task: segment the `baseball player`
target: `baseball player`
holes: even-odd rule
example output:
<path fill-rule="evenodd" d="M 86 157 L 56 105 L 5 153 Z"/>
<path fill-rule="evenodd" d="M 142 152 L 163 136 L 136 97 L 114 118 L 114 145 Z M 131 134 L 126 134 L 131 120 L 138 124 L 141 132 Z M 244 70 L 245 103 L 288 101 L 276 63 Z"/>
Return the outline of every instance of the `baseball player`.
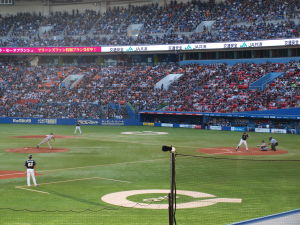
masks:
<path fill-rule="evenodd" d="M 77 131 L 81 134 L 82 134 L 81 127 L 80 128 L 80 123 L 78 122 L 77 121 L 74 133 L 75 135 L 77 132 Z"/>
<path fill-rule="evenodd" d="M 25 163 L 25 167 L 27 168 L 27 186 L 31 186 L 30 182 L 30 178 L 31 176 L 34 184 L 34 186 L 37 186 L 37 181 L 36 183 L 34 168 L 36 164 L 35 160 L 32 159 L 32 155 L 29 155 L 28 158 Z"/>
<path fill-rule="evenodd" d="M 235 150 L 238 151 L 240 146 L 243 144 L 245 145 L 247 151 L 248 151 L 247 138 L 248 140 L 249 136 L 245 131 L 242 136 L 238 145 Z"/>
<path fill-rule="evenodd" d="M 261 151 L 268 151 L 268 147 L 266 142 L 263 140 L 262 141 L 260 145 L 257 145 L 257 147 L 259 147 Z"/>
<path fill-rule="evenodd" d="M 52 149 L 52 147 L 50 143 L 51 140 L 55 141 L 55 138 L 53 133 L 48 134 L 50 135 L 46 135 L 46 137 L 36 146 L 38 149 L 41 144 L 47 143 L 49 147 L 49 149 Z"/>
<path fill-rule="evenodd" d="M 271 145 L 271 150 L 276 151 L 276 146 L 278 146 L 278 141 L 275 139 L 271 137 L 269 137 L 269 145 Z"/>

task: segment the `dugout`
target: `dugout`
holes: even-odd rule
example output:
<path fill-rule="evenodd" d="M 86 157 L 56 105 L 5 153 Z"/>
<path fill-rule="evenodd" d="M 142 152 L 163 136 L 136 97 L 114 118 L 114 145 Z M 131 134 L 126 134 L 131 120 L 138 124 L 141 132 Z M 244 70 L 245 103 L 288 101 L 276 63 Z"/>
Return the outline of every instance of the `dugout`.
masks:
<path fill-rule="evenodd" d="M 290 109 L 269 110 L 263 111 L 257 111 L 238 113 L 212 113 L 190 112 L 179 112 L 157 111 L 140 111 L 140 122 L 147 125 L 150 123 L 154 125 L 161 126 L 161 124 L 173 124 L 167 127 L 188 127 L 179 125 L 191 125 L 190 127 L 194 129 L 195 125 L 204 129 L 229 130 L 234 131 L 244 131 L 242 130 L 250 131 L 272 133 L 285 133 L 300 134 L 300 108 L 292 108 Z"/>

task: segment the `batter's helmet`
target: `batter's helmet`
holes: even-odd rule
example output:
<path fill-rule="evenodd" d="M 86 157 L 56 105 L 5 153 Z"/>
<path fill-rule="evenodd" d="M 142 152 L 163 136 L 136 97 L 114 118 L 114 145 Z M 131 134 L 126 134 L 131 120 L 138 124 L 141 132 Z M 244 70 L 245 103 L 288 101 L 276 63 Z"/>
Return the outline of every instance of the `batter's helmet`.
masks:
<path fill-rule="evenodd" d="M 32 157 L 32 155 L 29 155 L 28 158 L 31 159 Z"/>

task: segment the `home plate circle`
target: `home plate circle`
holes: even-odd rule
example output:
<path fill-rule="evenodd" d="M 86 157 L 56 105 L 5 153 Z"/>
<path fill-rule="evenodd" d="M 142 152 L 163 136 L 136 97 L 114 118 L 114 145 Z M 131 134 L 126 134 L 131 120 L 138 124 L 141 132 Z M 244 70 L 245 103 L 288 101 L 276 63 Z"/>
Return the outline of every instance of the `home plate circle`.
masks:
<path fill-rule="evenodd" d="M 132 208 L 153 209 L 168 209 L 168 204 L 147 204 L 139 202 L 130 201 L 127 198 L 134 195 L 147 194 L 155 193 L 168 194 L 171 190 L 161 189 L 149 189 L 145 190 L 136 190 L 117 192 L 105 195 L 100 199 L 103 201 L 110 204 L 119 206 Z M 177 209 L 196 208 L 200 207 L 204 207 L 216 204 L 221 202 L 224 203 L 241 203 L 243 199 L 235 198 L 217 198 L 214 195 L 206 193 L 190 191 L 180 190 L 176 190 L 176 194 L 188 196 L 194 198 L 207 198 L 202 200 L 196 199 L 195 201 L 183 203 L 178 203 L 176 206 Z"/>

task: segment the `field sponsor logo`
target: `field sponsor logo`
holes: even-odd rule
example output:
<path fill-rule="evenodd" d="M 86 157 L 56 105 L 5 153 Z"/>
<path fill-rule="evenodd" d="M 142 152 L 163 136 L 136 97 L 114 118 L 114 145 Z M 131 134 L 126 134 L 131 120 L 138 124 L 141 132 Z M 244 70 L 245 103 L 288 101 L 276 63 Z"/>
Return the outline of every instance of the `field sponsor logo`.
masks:
<path fill-rule="evenodd" d="M 165 132 L 161 132 L 147 131 L 134 131 L 132 132 L 121 132 L 121 134 L 130 135 L 165 135 L 169 133 Z"/>
<path fill-rule="evenodd" d="M 79 123 L 83 125 L 97 125 L 100 123 L 96 120 L 78 120 Z"/>
<path fill-rule="evenodd" d="M 57 124 L 57 119 L 38 119 L 37 122 L 39 124 Z"/>
<path fill-rule="evenodd" d="M 152 189 L 148 190 L 135 190 L 119 192 L 112 193 L 102 196 L 101 200 L 107 203 L 114 205 L 125 207 L 133 208 L 154 209 L 168 209 L 168 204 L 162 204 L 150 203 L 153 202 L 157 202 L 165 200 L 166 196 L 164 195 L 160 197 L 151 198 L 143 199 L 145 203 L 128 200 L 130 196 L 146 194 L 168 194 L 171 190 L 159 189 Z M 204 207 L 212 205 L 219 203 L 241 203 L 243 199 L 237 198 L 216 198 L 216 196 L 211 194 L 200 192 L 189 191 L 181 190 L 176 190 L 177 195 L 176 198 L 180 198 L 180 195 L 188 196 L 196 200 L 183 203 L 177 203 L 175 208 L 180 209 L 193 208 Z"/>
<path fill-rule="evenodd" d="M 12 122 L 15 123 L 30 123 L 33 121 L 30 119 L 13 119 Z"/>

